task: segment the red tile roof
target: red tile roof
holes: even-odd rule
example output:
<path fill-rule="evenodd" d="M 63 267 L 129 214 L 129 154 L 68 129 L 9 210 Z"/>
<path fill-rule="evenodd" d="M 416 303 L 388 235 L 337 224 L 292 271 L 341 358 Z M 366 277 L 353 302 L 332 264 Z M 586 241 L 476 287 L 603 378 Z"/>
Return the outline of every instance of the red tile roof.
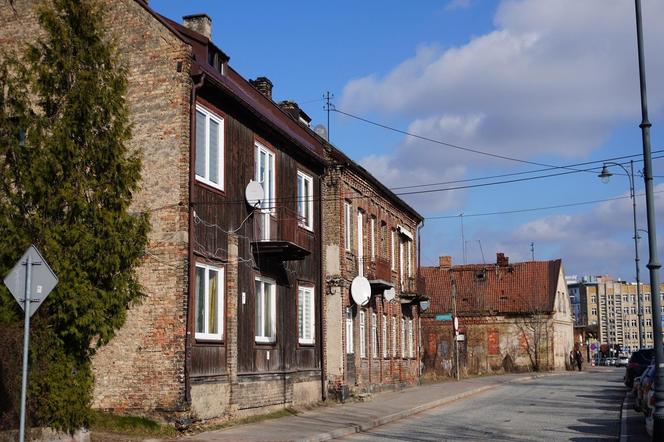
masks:
<path fill-rule="evenodd" d="M 485 264 L 458 265 L 447 268 L 433 267 L 421 267 L 421 275 L 426 279 L 426 292 L 430 300 L 429 314 L 452 312 L 452 280 L 456 286 L 457 311 L 459 316 L 492 314 L 549 313 L 553 311 L 558 281 L 561 269 L 561 260 L 514 263 L 507 265 Z"/>

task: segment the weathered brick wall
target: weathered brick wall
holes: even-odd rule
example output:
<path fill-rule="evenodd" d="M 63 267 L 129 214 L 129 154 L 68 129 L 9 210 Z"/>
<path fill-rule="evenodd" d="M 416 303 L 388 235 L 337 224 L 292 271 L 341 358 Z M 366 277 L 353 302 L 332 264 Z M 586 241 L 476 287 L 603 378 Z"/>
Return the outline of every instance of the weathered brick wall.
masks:
<path fill-rule="evenodd" d="M 145 290 L 146 298 L 130 310 L 126 323 L 109 345 L 99 350 L 93 362 L 96 379 L 94 398 L 94 407 L 138 412 L 152 410 L 171 410 L 180 408 L 184 399 L 184 343 L 186 314 L 188 198 L 190 55 L 186 46 L 134 0 L 106 0 L 107 12 L 106 20 L 108 35 L 115 39 L 123 62 L 128 68 L 128 99 L 134 131 L 129 148 L 141 151 L 143 159 L 141 190 L 134 197 L 132 210 L 149 212 L 152 225 L 147 253 L 143 264 L 138 270 L 139 279 Z M 13 9 L 4 1 L 0 7 L 0 47 L 15 49 L 22 48 L 26 42 L 33 42 L 40 32 L 34 10 L 37 0 L 15 0 Z M 177 61 L 183 62 L 181 72 L 177 72 Z"/>
<path fill-rule="evenodd" d="M 397 292 L 397 298 L 391 302 L 385 301 L 381 294 L 374 294 L 370 303 L 364 310 L 366 314 L 365 330 L 367 357 L 361 359 L 359 350 L 360 334 L 358 310 L 350 296 L 350 284 L 358 273 L 357 248 L 357 210 L 362 209 L 365 215 L 363 233 L 365 276 L 371 266 L 370 241 L 370 217 L 375 215 L 375 256 L 391 259 L 391 230 L 400 225 L 409 230 L 415 238 L 412 247 L 412 271 L 414 276 L 417 270 L 417 220 L 393 203 L 370 183 L 348 168 L 330 167 L 327 172 L 323 187 L 324 191 L 323 220 L 324 226 L 323 247 L 326 251 L 323 266 L 326 285 L 324 293 L 335 293 L 326 297 L 330 303 L 324 306 L 324 314 L 327 321 L 325 325 L 329 338 L 325 346 L 326 373 L 329 388 L 349 382 L 349 373 L 345 373 L 347 355 L 346 351 L 345 308 L 354 305 L 353 338 L 355 349 L 355 372 L 353 389 L 360 391 L 375 391 L 390 386 L 400 386 L 404 384 L 416 384 L 419 380 L 419 337 L 418 319 L 419 309 L 415 307 L 403 310 L 399 298 L 400 292 L 399 267 L 396 263 L 391 279 Z M 413 318 L 414 358 L 401 358 L 401 317 Z M 346 252 L 344 244 L 344 199 L 352 202 L 353 243 L 352 252 Z M 371 313 L 377 313 L 378 357 L 374 359 L 371 354 Z M 388 317 L 388 358 L 382 358 L 381 322 L 383 313 Z M 392 333 L 391 320 L 393 316 L 397 318 L 397 356 L 393 358 L 391 354 Z M 388 225 L 385 243 L 381 241 L 381 221 Z M 398 254 L 398 245 L 394 250 Z"/>

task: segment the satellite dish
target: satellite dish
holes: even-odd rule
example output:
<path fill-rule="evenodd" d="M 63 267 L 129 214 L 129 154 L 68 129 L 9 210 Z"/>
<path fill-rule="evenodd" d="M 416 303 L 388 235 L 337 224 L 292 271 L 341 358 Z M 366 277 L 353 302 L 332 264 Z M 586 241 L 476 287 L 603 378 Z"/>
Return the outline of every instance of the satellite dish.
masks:
<path fill-rule="evenodd" d="M 246 188 L 245 193 L 245 197 L 248 204 L 252 207 L 258 207 L 261 203 L 264 197 L 264 192 L 263 188 L 260 183 L 251 179 Z"/>
<path fill-rule="evenodd" d="M 371 296 L 371 287 L 368 279 L 362 276 L 358 276 L 353 279 L 351 286 L 351 295 L 355 303 L 360 306 L 364 306 L 367 305 Z"/>
<path fill-rule="evenodd" d="M 328 135 L 326 127 L 322 124 L 319 124 L 314 127 L 314 132 L 322 138 L 329 141 L 328 139 Z"/>
<path fill-rule="evenodd" d="M 394 299 L 396 295 L 395 290 L 394 288 L 391 288 L 384 290 L 383 297 L 384 295 L 384 299 L 388 301 L 388 302 L 393 300 Z"/>
<path fill-rule="evenodd" d="M 423 313 L 424 312 L 428 310 L 430 305 L 430 301 L 428 300 L 422 300 L 424 301 L 420 301 L 420 309 Z"/>

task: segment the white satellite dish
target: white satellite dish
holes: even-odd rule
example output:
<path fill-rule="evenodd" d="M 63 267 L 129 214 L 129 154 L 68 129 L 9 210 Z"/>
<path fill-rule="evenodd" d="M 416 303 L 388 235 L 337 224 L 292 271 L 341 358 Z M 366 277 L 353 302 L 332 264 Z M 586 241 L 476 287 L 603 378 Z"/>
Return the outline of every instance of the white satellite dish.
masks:
<path fill-rule="evenodd" d="M 368 279 L 362 276 L 358 276 L 353 279 L 351 286 L 351 295 L 355 303 L 360 306 L 364 306 L 367 305 L 371 296 L 371 287 Z"/>
<path fill-rule="evenodd" d="M 264 197 L 264 192 L 263 188 L 260 183 L 251 179 L 246 188 L 245 193 L 245 197 L 248 204 L 252 207 L 258 207 L 261 203 Z"/>
<path fill-rule="evenodd" d="M 395 290 L 394 288 L 390 288 L 385 290 L 384 289 L 383 295 L 385 300 L 389 301 L 388 302 L 393 300 L 394 299 L 396 295 Z"/>

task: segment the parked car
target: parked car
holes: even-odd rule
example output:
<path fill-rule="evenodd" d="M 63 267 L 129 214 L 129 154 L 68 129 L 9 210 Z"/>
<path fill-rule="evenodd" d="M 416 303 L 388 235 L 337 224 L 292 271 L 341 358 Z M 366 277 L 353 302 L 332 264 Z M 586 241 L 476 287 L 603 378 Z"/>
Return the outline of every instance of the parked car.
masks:
<path fill-rule="evenodd" d="M 644 409 L 646 428 L 648 435 L 652 437 L 653 433 L 654 420 L 655 402 L 654 390 L 655 389 L 651 388 L 648 393 L 646 397 Z"/>
<path fill-rule="evenodd" d="M 618 366 L 622 367 L 626 367 L 629 361 L 629 357 L 625 355 L 618 357 L 615 365 Z"/>
<path fill-rule="evenodd" d="M 634 396 L 634 409 L 638 411 L 645 411 L 648 392 L 653 389 L 654 378 L 655 374 L 655 366 L 654 359 L 639 378 L 638 382 L 635 381 L 633 390 Z"/>
<path fill-rule="evenodd" d="M 634 378 L 641 375 L 650 363 L 654 354 L 654 349 L 643 349 L 633 352 L 626 367 L 624 378 L 624 382 L 626 386 L 631 388 L 633 386 Z"/>

